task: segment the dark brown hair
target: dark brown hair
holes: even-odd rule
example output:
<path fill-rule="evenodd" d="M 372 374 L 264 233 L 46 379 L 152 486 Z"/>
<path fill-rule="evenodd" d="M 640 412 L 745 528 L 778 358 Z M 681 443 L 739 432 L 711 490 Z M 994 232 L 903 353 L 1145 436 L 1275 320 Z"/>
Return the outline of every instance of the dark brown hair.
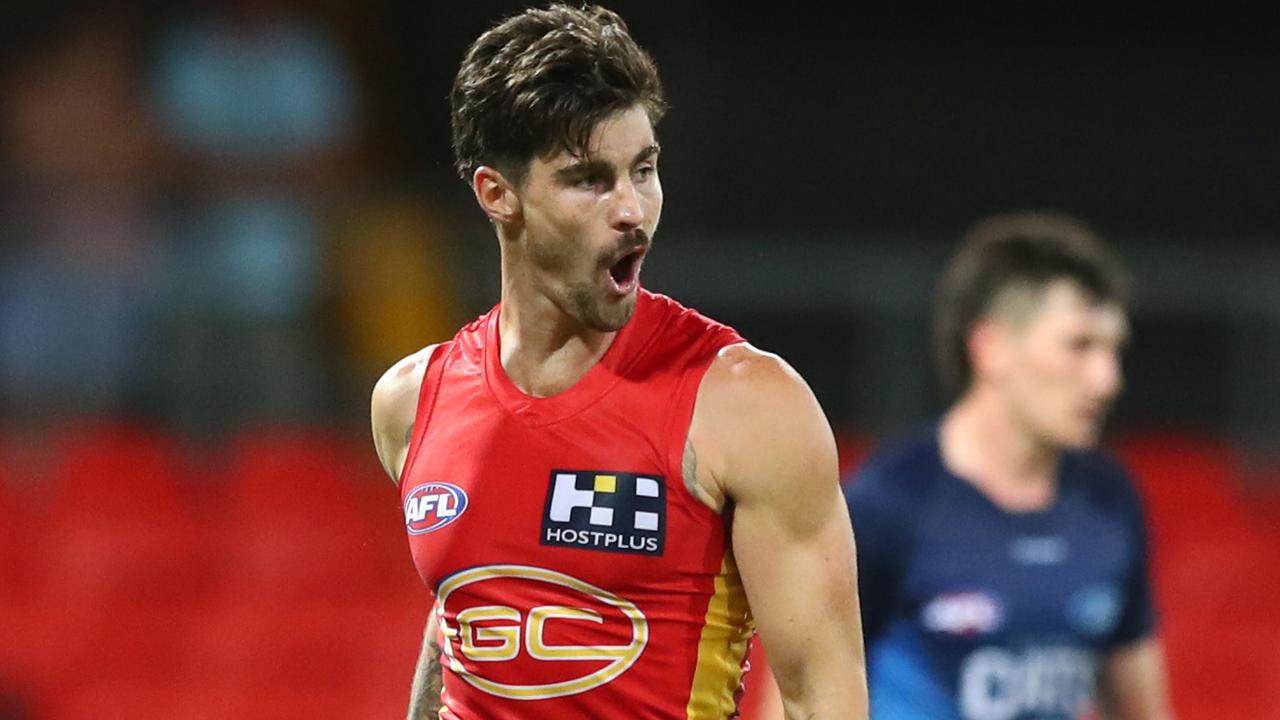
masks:
<path fill-rule="evenodd" d="M 623 20 L 614 12 L 597 6 L 573 7 L 556 3 L 540 9 L 530 9 L 506 19 L 480 36 L 470 47 L 460 67 L 451 92 L 452 132 L 456 171 L 468 183 L 477 166 L 492 165 L 515 182 L 522 182 L 531 158 L 563 150 L 582 153 L 596 125 L 611 114 L 640 104 L 656 126 L 666 108 L 659 76 L 651 57 L 633 41 Z"/>
<path fill-rule="evenodd" d="M 1039 293 L 1055 280 L 1067 279 L 1073 282 L 1096 303 L 1127 302 L 1129 282 L 1125 269 L 1089 228 L 1075 218 L 1051 213 L 1026 212 L 998 215 L 982 220 L 968 231 L 942 277 L 935 296 L 933 338 L 935 360 L 944 389 L 953 394 L 962 392 L 972 378 L 972 369 L 967 347 L 967 337 L 975 323 L 987 316 L 997 298 L 1010 288 L 1025 287 Z"/>

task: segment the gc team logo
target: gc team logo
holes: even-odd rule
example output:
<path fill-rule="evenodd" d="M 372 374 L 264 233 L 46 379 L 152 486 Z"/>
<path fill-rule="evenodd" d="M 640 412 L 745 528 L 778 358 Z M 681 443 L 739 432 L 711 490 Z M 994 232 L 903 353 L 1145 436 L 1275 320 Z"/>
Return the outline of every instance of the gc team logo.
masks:
<path fill-rule="evenodd" d="M 405 522 L 409 534 L 416 535 L 428 533 L 446 526 L 459 518 L 467 508 L 468 500 L 466 493 L 459 487 L 449 483 L 435 482 L 428 482 L 412 489 L 405 498 L 404 505 Z"/>
<path fill-rule="evenodd" d="M 447 578 L 438 588 L 438 614 L 444 641 L 440 645 L 452 671 L 473 687 L 495 696 L 515 700 L 538 700 L 579 694 L 607 684 L 627 671 L 643 653 L 650 635 L 646 616 L 630 601 L 571 576 L 543 568 L 520 565 L 490 565 L 468 569 Z"/>

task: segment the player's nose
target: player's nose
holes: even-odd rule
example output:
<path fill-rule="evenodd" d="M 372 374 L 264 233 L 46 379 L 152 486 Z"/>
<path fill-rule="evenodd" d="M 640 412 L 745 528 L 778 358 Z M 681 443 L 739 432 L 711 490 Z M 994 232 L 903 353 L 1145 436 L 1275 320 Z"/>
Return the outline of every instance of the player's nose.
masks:
<path fill-rule="evenodd" d="M 628 231 L 640 226 L 644 220 L 645 214 L 637 189 L 629 178 L 621 178 L 613 194 L 613 203 L 610 209 L 610 226 L 620 231 Z"/>
<path fill-rule="evenodd" d="M 1094 366 L 1092 376 L 1094 393 L 1104 399 L 1109 399 L 1119 394 L 1123 387 L 1124 383 L 1122 362 L 1119 352 L 1110 351 L 1101 354 Z"/>

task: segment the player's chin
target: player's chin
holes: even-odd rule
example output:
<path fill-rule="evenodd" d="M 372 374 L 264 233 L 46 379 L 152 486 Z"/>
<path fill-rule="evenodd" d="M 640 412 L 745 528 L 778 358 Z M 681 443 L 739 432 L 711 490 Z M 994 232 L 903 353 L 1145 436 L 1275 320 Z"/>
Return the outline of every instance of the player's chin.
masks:
<path fill-rule="evenodd" d="M 601 332 L 614 332 L 622 329 L 634 314 L 638 295 L 634 292 L 623 295 L 612 293 L 607 293 L 596 301 L 587 323 L 594 329 Z"/>
<path fill-rule="evenodd" d="M 1059 432 L 1057 440 L 1059 445 L 1068 450 L 1089 450 L 1097 446 L 1101 435 L 1101 428 L 1099 423 L 1091 422 L 1077 422 L 1068 428 L 1064 428 L 1062 432 Z"/>
<path fill-rule="evenodd" d="M 629 295 L 614 302 L 611 307 L 606 310 L 606 323 L 610 326 L 612 330 L 619 330 L 629 322 L 634 313 L 637 300 L 635 293 Z"/>

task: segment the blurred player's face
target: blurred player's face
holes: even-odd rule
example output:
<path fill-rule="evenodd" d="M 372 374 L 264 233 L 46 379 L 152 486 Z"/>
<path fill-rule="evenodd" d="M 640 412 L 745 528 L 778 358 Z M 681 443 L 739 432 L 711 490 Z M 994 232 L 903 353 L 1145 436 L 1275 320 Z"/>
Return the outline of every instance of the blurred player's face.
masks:
<path fill-rule="evenodd" d="M 641 267 L 659 220 L 664 195 L 657 174 L 658 148 L 648 114 L 639 106 L 608 117 L 593 130 L 585 156 L 562 151 L 552 157 L 534 158 L 520 192 L 524 226 L 523 271 L 564 313 L 587 326 L 604 332 L 620 329 L 634 313 Z"/>
<path fill-rule="evenodd" d="M 1007 325 L 1004 338 L 992 347 L 991 378 L 1001 391 L 1016 420 L 1041 441 L 1061 448 L 1085 448 L 1095 444 L 1107 412 L 1122 386 L 1121 352 L 1128 336 L 1126 314 L 1117 304 L 1095 304 L 1073 281 L 1061 280 L 1049 284 L 1023 319 Z"/>

